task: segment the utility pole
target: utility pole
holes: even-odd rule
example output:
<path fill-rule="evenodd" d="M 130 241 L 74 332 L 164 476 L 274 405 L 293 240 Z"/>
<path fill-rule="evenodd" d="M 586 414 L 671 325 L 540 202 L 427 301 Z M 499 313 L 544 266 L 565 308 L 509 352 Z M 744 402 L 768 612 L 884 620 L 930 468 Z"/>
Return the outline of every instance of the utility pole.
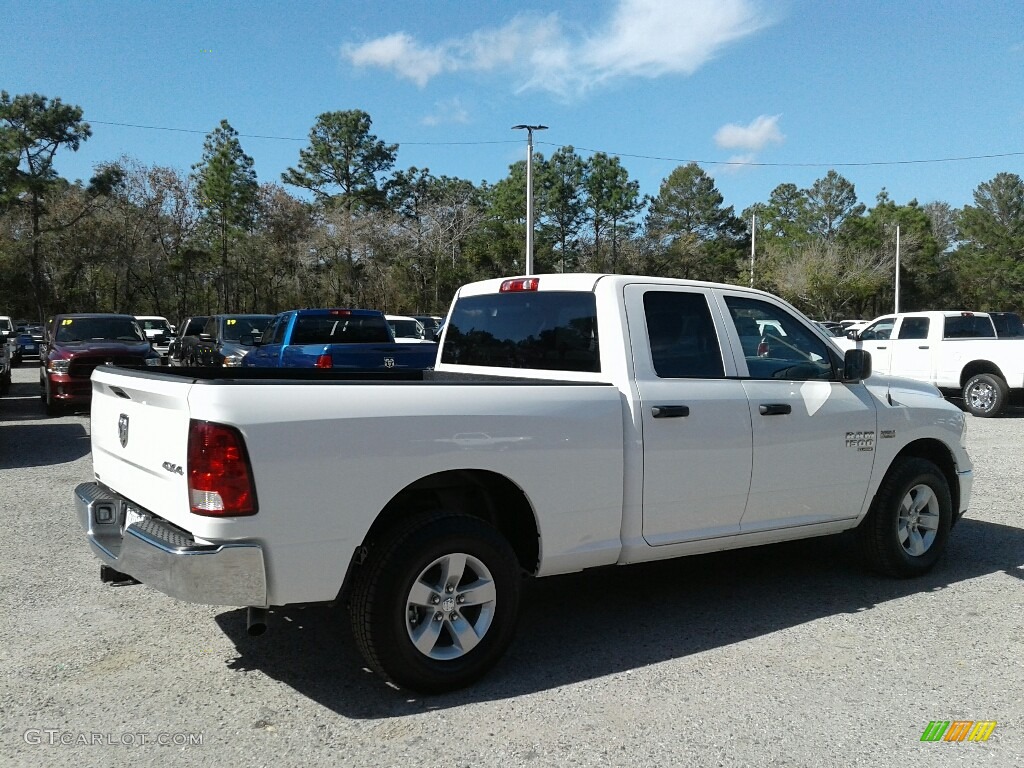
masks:
<path fill-rule="evenodd" d="M 900 308 L 900 228 L 897 224 L 896 231 L 896 243 L 895 266 L 895 305 L 894 312 L 899 314 Z"/>
<path fill-rule="evenodd" d="M 752 214 L 751 231 L 751 243 L 750 266 L 750 274 L 749 287 L 753 289 L 754 283 L 754 270 L 755 252 L 756 230 L 756 214 Z"/>
<path fill-rule="evenodd" d="M 533 252 L 534 232 L 533 197 L 532 168 L 533 144 L 533 130 L 545 130 L 549 126 L 541 125 L 531 125 L 521 124 L 512 127 L 512 129 L 526 129 L 528 138 L 526 192 L 526 275 L 532 275 L 534 271 L 534 256 Z"/>

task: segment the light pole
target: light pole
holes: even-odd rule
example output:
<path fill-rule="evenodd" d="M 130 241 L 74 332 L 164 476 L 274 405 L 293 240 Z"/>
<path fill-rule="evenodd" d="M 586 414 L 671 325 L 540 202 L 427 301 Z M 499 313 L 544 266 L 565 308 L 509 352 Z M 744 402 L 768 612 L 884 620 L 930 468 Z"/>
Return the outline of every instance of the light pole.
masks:
<path fill-rule="evenodd" d="M 511 127 L 513 129 L 523 129 L 527 131 L 528 139 L 526 193 L 526 266 L 525 275 L 533 275 L 533 243 L 534 229 L 533 206 L 532 164 L 533 146 L 533 131 L 548 129 L 546 125 L 531 125 L 522 124 Z"/>

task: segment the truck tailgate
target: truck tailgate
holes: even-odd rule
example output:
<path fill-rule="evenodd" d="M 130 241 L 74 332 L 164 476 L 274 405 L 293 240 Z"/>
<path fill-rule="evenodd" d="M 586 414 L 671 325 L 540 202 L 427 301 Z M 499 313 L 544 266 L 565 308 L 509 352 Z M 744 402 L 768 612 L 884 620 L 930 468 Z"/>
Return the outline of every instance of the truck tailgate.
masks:
<path fill-rule="evenodd" d="M 193 384 L 191 379 L 129 376 L 102 365 L 94 373 L 92 379 L 91 439 L 95 474 L 98 481 L 111 485 L 116 492 L 160 516 L 182 525 L 189 509 L 187 483 L 185 478 L 189 421 L 188 396 Z"/>

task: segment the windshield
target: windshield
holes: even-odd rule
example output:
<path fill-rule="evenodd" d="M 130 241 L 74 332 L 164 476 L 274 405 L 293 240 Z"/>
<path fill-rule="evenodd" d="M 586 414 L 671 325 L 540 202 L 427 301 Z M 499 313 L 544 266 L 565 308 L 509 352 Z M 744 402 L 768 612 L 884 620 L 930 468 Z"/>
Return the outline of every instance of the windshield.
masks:
<path fill-rule="evenodd" d="M 224 322 L 224 329 L 223 340 L 238 343 L 243 335 L 260 335 L 274 317 L 269 315 L 260 315 L 258 316 L 237 316 L 226 318 Z"/>
<path fill-rule="evenodd" d="M 163 319 L 140 319 L 136 318 L 144 331 L 155 331 L 170 334 L 170 328 L 168 322 Z"/>
<path fill-rule="evenodd" d="M 423 327 L 417 320 L 412 319 L 408 320 L 390 320 L 387 322 L 391 325 L 395 338 L 408 338 L 423 339 L 425 336 L 423 331 Z"/>
<path fill-rule="evenodd" d="M 124 341 L 133 342 L 146 340 L 137 323 L 132 319 L 124 317 L 92 317 L 88 318 L 62 318 L 55 336 L 56 342 L 78 342 L 90 340 Z"/>

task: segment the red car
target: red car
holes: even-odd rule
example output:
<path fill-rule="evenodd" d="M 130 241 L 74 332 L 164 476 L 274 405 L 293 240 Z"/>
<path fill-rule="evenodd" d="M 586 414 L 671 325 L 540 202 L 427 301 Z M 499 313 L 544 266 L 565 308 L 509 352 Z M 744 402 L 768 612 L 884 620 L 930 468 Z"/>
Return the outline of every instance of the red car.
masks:
<path fill-rule="evenodd" d="M 98 365 L 113 365 L 132 368 L 143 368 L 160 365 L 160 355 L 153 349 L 133 315 L 96 314 L 63 314 L 55 316 L 47 325 L 46 335 L 40 354 L 40 396 L 49 415 L 57 414 L 62 406 L 87 405 L 91 400 L 91 373 Z"/>

